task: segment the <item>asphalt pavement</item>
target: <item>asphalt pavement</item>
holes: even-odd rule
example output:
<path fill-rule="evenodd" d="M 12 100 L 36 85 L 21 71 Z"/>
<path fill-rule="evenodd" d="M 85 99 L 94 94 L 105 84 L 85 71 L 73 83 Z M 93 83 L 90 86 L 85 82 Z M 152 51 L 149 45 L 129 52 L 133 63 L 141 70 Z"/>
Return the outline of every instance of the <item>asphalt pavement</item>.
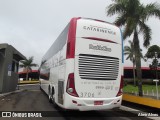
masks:
<path fill-rule="evenodd" d="M 58 120 L 82 120 L 80 119 L 87 120 L 132 120 L 151 120 L 145 117 L 138 117 L 138 115 L 131 113 L 133 112 L 122 110 L 116 110 L 96 111 L 83 112 L 77 111 L 63 111 L 60 109 L 55 109 L 52 104 L 48 102 L 48 99 L 46 94 L 39 89 L 39 84 L 33 84 L 31 85 L 23 85 L 19 86 L 20 91 L 11 94 L 5 95 L 0 97 L 0 110 L 1 112 L 8 111 L 13 113 L 13 112 L 21 114 L 23 114 L 24 115 L 23 117 L 25 118 L 16 117 L 17 114 L 14 115 L 10 118 L 4 118 L 0 117 L 0 120 L 7 120 L 5 119 L 13 120 L 17 120 L 21 119 L 26 120 Z M 32 112 L 39 113 L 41 114 L 42 118 L 38 117 L 39 118 L 27 118 L 25 115 L 27 114 Z"/>

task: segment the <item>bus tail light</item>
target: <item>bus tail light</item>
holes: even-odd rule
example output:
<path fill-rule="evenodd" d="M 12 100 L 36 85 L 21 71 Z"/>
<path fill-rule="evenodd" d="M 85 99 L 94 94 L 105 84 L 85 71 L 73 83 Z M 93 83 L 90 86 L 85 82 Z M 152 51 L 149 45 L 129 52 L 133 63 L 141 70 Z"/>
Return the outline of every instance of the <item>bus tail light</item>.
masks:
<path fill-rule="evenodd" d="M 117 97 L 123 94 L 123 76 L 121 76 L 120 87 L 118 92 L 116 96 Z"/>
<path fill-rule="evenodd" d="M 76 57 L 75 56 L 75 44 L 76 34 L 77 20 L 82 18 L 79 17 L 77 18 L 73 18 L 71 19 L 68 33 L 67 48 L 67 52 L 66 57 L 67 59 L 72 58 Z"/>
<path fill-rule="evenodd" d="M 76 91 L 75 86 L 74 73 L 70 73 L 68 77 L 67 85 L 66 92 L 71 95 L 77 97 L 79 97 Z"/>

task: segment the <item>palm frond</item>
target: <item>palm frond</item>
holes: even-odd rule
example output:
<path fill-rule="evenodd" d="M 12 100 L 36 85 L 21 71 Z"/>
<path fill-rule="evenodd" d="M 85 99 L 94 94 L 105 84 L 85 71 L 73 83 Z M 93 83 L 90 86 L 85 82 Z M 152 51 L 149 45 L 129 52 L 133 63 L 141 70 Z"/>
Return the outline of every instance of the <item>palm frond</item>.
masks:
<path fill-rule="evenodd" d="M 37 67 L 38 65 L 34 63 L 30 64 L 31 67 Z"/>
<path fill-rule="evenodd" d="M 107 9 L 107 15 L 110 16 L 111 16 L 117 13 L 119 14 L 120 12 L 120 14 L 125 12 L 125 7 L 124 9 L 125 5 L 125 0 L 114 0 L 115 3 L 111 4 L 107 7 L 108 11 Z"/>
<path fill-rule="evenodd" d="M 22 64 L 20 64 L 19 67 L 24 68 L 22 67 L 26 67 Z"/>
<path fill-rule="evenodd" d="M 129 46 L 125 46 L 124 49 L 125 53 L 131 52 L 131 47 Z"/>
<path fill-rule="evenodd" d="M 126 18 L 125 14 L 120 14 L 117 18 L 114 23 L 118 26 L 124 26 L 126 23 Z"/>
<path fill-rule="evenodd" d="M 147 18 L 154 16 L 159 18 L 160 20 L 160 6 L 156 1 L 155 3 L 151 3 L 146 5 L 147 6 L 143 6 L 142 19 L 146 20 L 145 21 L 149 19 Z"/>
<path fill-rule="evenodd" d="M 31 67 L 34 67 L 39 66 L 37 64 L 33 63 L 33 57 L 29 57 L 28 59 L 21 61 L 19 62 L 21 62 L 20 67 L 23 67 L 27 69 L 31 70 Z"/>
<path fill-rule="evenodd" d="M 126 60 L 130 59 L 130 61 L 132 61 L 130 56 L 127 56 Z"/>
<path fill-rule="evenodd" d="M 150 45 L 151 35 L 151 31 L 150 27 L 143 22 L 140 21 L 138 22 L 140 27 L 140 31 L 143 35 L 144 41 L 143 45 L 145 46 L 143 47 L 148 47 Z"/>
<path fill-rule="evenodd" d="M 134 58 L 133 59 L 134 55 L 134 49 L 133 42 L 129 40 L 129 42 L 130 46 L 124 46 L 124 55 L 128 55 L 126 59 L 126 60 L 131 59 L 129 60 L 133 62 Z"/>
<path fill-rule="evenodd" d="M 134 19 L 130 17 L 128 17 L 126 23 L 126 24 L 123 35 L 124 39 L 127 39 L 125 38 L 130 37 L 134 30 L 136 26 L 136 23 Z"/>

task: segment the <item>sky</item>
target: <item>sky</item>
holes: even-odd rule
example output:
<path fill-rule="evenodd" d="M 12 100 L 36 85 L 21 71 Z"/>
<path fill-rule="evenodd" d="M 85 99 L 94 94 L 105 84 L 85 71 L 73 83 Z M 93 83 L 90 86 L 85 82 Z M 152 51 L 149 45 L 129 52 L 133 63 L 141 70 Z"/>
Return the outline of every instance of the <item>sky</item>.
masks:
<path fill-rule="evenodd" d="M 106 15 L 106 7 L 113 2 L 111 0 L 0 0 L 0 43 L 7 43 L 13 46 L 25 56 L 27 57 L 34 56 L 34 63 L 40 64 L 42 58 L 46 52 L 56 39 L 58 36 L 69 22 L 71 18 L 76 17 L 82 17 L 93 18 L 113 23 L 116 16 L 110 17 Z M 159 33 L 160 24 L 160 20 L 153 18 L 148 19 L 150 20 L 146 23 L 152 28 L 152 38 L 151 45 L 155 44 L 160 46 Z M 156 2 L 156 0 L 139 0 L 144 4 L 150 3 L 152 2 Z M 125 66 L 132 66 L 131 62 L 125 60 Z M 150 64 L 149 62 L 145 63 L 142 60 L 142 66 L 147 66 Z M 129 38 L 124 41 L 124 45 L 128 45 L 128 40 L 133 38 Z M 143 50 L 144 55 L 147 50 L 143 47 L 141 41 L 141 47 Z M 140 35 L 140 40 L 143 41 L 143 39 Z M 160 4 L 158 0 L 157 1 Z"/>

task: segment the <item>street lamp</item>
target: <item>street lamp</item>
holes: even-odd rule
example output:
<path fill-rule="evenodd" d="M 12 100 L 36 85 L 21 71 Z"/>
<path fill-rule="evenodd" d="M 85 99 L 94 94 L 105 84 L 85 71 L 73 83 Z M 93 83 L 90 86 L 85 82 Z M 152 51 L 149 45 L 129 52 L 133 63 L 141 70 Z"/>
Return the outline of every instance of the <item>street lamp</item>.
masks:
<path fill-rule="evenodd" d="M 155 79 L 152 81 L 156 82 L 156 86 L 157 96 L 157 100 L 158 98 L 158 84 L 159 80 Z"/>
<path fill-rule="evenodd" d="M 155 62 L 156 74 L 156 79 L 158 79 L 157 68 L 157 59 L 158 55 L 156 51 L 155 54 Z"/>

